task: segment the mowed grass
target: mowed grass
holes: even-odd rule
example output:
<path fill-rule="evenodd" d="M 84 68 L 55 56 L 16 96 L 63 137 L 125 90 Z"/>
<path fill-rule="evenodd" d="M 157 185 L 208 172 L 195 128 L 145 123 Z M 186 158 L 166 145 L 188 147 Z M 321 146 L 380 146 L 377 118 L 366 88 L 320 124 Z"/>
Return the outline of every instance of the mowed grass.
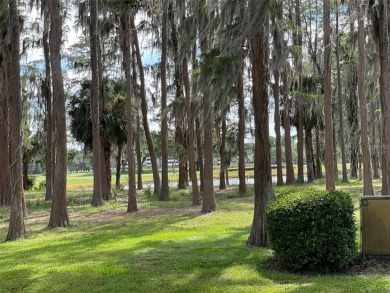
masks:
<path fill-rule="evenodd" d="M 54 229 L 47 228 L 50 205 L 44 202 L 42 193 L 26 194 L 29 216 L 26 223 L 29 238 L 10 243 L 0 243 L 0 292 L 271 292 L 390 292 L 390 278 L 378 275 L 304 275 L 281 272 L 270 268 L 267 263 L 272 257 L 272 250 L 264 248 L 248 248 L 245 243 L 249 234 L 253 213 L 253 187 L 249 187 L 249 197 L 240 197 L 235 186 L 226 191 L 216 193 L 218 210 L 210 214 L 200 214 L 200 207 L 191 207 L 189 191 L 172 191 L 171 201 L 163 203 L 148 197 L 142 192 L 138 193 L 139 213 L 126 214 L 126 198 L 122 196 L 97 209 L 90 206 L 90 191 L 71 191 L 68 197 L 70 218 L 73 226 L 68 228 Z M 0 239 L 5 239 L 8 223 L 8 209 L 0 208 Z M 345 190 L 353 192 L 355 203 L 362 188 L 360 182 L 338 185 Z M 323 188 L 323 181 L 310 186 L 287 187 L 291 190 L 300 190 L 308 188 Z M 282 186 L 277 192 L 288 188 Z"/>

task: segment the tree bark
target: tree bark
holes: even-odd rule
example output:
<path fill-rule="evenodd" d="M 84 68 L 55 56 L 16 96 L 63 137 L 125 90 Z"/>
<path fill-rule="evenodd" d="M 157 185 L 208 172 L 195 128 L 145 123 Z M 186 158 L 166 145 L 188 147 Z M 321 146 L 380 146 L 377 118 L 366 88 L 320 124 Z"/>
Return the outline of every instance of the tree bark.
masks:
<path fill-rule="evenodd" d="M 91 19 L 90 22 L 90 40 L 92 80 L 91 97 L 92 134 L 93 138 L 92 140 L 93 152 L 93 191 L 92 206 L 99 206 L 103 205 L 103 193 L 101 184 L 105 177 L 102 177 L 101 162 L 103 156 L 101 155 L 100 126 L 100 118 L 99 120 L 100 113 L 99 109 L 100 91 L 99 68 L 99 60 L 98 54 L 99 54 L 98 31 L 98 5 L 97 0 L 90 0 Z"/>
<path fill-rule="evenodd" d="M 320 136 L 319 129 L 318 125 L 315 129 L 315 133 L 316 149 L 316 162 L 315 167 L 316 169 L 315 174 L 315 178 L 317 179 L 321 179 L 322 177 L 322 169 L 320 157 L 321 155 Z"/>
<path fill-rule="evenodd" d="M 49 223 L 49 226 L 53 228 L 60 227 L 65 227 L 69 225 L 69 219 L 67 209 L 66 182 L 67 180 L 67 148 L 66 125 L 66 121 L 65 98 L 63 80 L 61 65 L 61 52 L 62 30 L 62 19 L 60 13 L 60 6 L 61 4 L 59 0 L 52 0 L 50 3 L 50 17 L 51 21 L 50 32 L 50 56 L 52 72 L 53 104 L 56 105 L 53 113 L 55 122 L 54 135 L 55 162 L 54 165 L 55 172 L 54 172 L 52 205 Z"/>
<path fill-rule="evenodd" d="M 123 44 L 122 46 L 124 62 L 124 67 L 126 83 L 126 99 L 127 101 L 126 106 L 128 134 L 127 135 L 127 143 L 128 165 L 128 183 L 129 187 L 128 192 L 128 205 L 127 212 L 131 213 L 138 211 L 136 196 L 135 172 L 134 163 L 133 138 L 132 103 L 133 89 L 132 85 L 131 72 L 131 52 L 130 45 L 131 41 L 130 37 L 131 31 L 131 22 L 130 17 L 132 18 L 129 11 L 130 10 L 126 10 L 122 12 L 122 32 Z"/>
<path fill-rule="evenodd" d="M 390 117 L 390 82 L 389 78 L 390 74 L 389 63 L 389 52 L 388 13 L 388 0 L 380 0 L 377 5 L 378 15 L 378 26 L 379 48 L 380 70 L 380 92 L 382 115 L 382 165 L 381 163 L 382 171 L 382 188 L 381 195 L 390 195 Z"/>
<path fill-rule="evenodd" d="M 116 188 L 119 189 L 120 187 L 121 168 L 121 164 L 122 152 L 123 147 L 122 145 L 118 145 L 118 150 L 116 158 Z"/>
<path fill-rule="evenodd" d="M 324 39 L 324 94 L 325 126 L 325 158 L 326 180 L 326 190 L 334 190 L 335 188 L 334 159 L 333 144 L 333 132 L 332 109 L 331 82 L 331 54 L 330 31 L 330 0 L 324 0 L 323 13 Z"/>
<path fill-rule="evenodd" d="M 9 77 L 9 56 L 6 41 L 6 37 L 5 33 L 8 28 L 0 28 L 0 122 L 0 166 L 3 166 L 3 169 L 0 173 L 0 206 L 9 206 L 11 203 L 10 176 L 9 158 L 10 154 L 9 143 L 9 105 L 8 101 L 9 97 L 7 81 Z M 0 6 L 4 5 L 3 0 L 0 0 Z"/>
<path fill-rule="evenodd" d="M 359 105 L 361 120 L 361 142 L 364 177 L 363 186 L 363 195 L 375 195 L 372 182 L 371 163 L 369 144 L 368 137 L 368 122 L 367 105 L 365 91 L 365 50 L 364 15 L 360 0 L 355 0 L 358 18 L 358 40 L 359 54 L 358 77 L 358 83 Z"/>
<path fill-rule="evenodd" d="M 192 185 L 192 205 L 200 205 L 201 203 L 197 178 L 196 167 L 195 151 L 194 142 L 194 119 L 191 105 L 190 82 L 189 78 L 188 69 L 187 59 L 185 58 L 183 62 L 183 76 L 185 93 L 186 103 L 187 125 L 188 150 L 188 156 L 190 176 Z"/>
<path fill-rule="evenodd" d="M 336 51 L 337 73 L 337 86 L 338 102 L 339 124 L 340 122 L 339 129 L 339 134 L 341 154 L 342 164 L 342 182 L 347 183 L 348 181 L 346 161 L 345 142 L 344 130 L 343 107 L 343 100 L 341 84 L 340 53 L 339 27 L 338 7 L 337 0 L 336 2 Z"/>
<path fill-rule="evenodd" d="M 245 101 L 244 90 L 243 71 L 241 67 L 238 76 L 237 84 L 238 92 L 237 98 L 238 100 L 239 124 L 238 139 L 238 155 L 239 159 L 238 163 L 239 185 L 239 191 L 241 194 L 245 194 L 247 189 L 246 190 L 245 161 Z"/>
<path fill-rule="evenodd" d="M 277 69 L 275 70 L 274 71 L 274 81 L 273 92 L 275 103 L 274 120 L 275 126 L 276 144 L 277 178 L 277 186 L 281 186 L 285 183 L 283 181 L 282 158 L 281 141 L 280 118 L 280 95 L 279 91 L 280 85 L 279 83 L 280 79 L 280 74 L 278 69 Z"/>
<path fill-rule="evenodd" d="M 200 178 L 200 191 L 203 192 L 204 192 L 204 163 L 203 156 L 202 139 L 200 123 L 200 121 L 199 117 L 195 117 L 196 131 L 196 138 L 197 148 L 198 162 Z"/>
<path fill-rule="evenodd" d="M 167 9 L 163 7 L 162 18 L 162 25 L 161 40 L 162 44 L 161 59 L 160 67 L 161 83 L 161 142 L 162 164 L 162 177 L 161 184 L 160 201 L 169 201 L 168 169 L 168 128 L 167 105 L 167 83 L 166 79 L 167 65 L 167 57 L 168 35 L 167 23 L 168 21 Z"/>
<path fill-rule="evenodd" d="M 104 173 L 106 177 L 106 182 L 109 193 L 105 193 L 106 198 L 105 199 L 105 200 L 109 200 L 111 195 L 112 180 L 111 167 L 111 148 L 110 146 L 106 144 L 103 148 L 104 160 L 104 165 L 105 171 Z"/>
<path fill-rule="evenodd" d="M 250 41 L 250 50 L 252 69 L 253 97 L 254 120 L 255 128 L 255 146 L 254 169 L 254 177 L 255 199 L 254 216 L 250 235 L 246 243 L 251 246 L 263 247 L 267 246 L 268 239 L 266 229 L 266 208 L 269 201 L 273 196 L 271 169 L 271 159 L 269 135 L 269 122 L 268 107 L 269 103 L 268 90 L 268 50 L 269 46 L 268 37 L 267 17 L 264 25 L 260 27 L 259 31 Z"/>
<path fill-rule="evenodd" d="M 142 178 L 142 169 L 143 171 L 142 162 L 141 148 L 140 139 L 140 134 L 141 130 L 140 123 L 139 115 L 139 111 L 137 111 L 137 131 L 135 139 L 136 146 L 137 166 L 137 190 L 141 190 L 143 189 Z"/>
<path fill-rule="evenodd" d="M 222 123 L 222 131 L 220 148 L 219 153 L 220 151 L 220 179 L 219 190 L 224 190 L 226 189 L 225 172 L 226 168 L 225 163 L 225 153 L 226 139 L 227 131 L 226 118 L 226 114 L 222 114 L 224 115 Z"/>
<path fill-rule="evenodd" d="M 288 78 L 286 68 L 283 73 L 283 120 L 285 136 L 285 147 L 286 169 L 286 184 L 291 185 L 295 183 L 294 170 L 293 162 L 292 157 L 291 134 L 290 118 L 289 109 L 290 111 L 290 106 L 288 94 Z"/>
<path fill-rule="evenodd" d="M 314 178 L 314 160 L 313 156 L 312 133 L 312 127 L 305 127 L 305 148 L 306 152 L 307 172 L 307 181 L 309 182 L 313 182 Z"/>
<path fill-rule="evenodd" d="M 43 94 L 45 98 L 46 110 L 46 115 L 45 119 L 46 125 L 46 172 L 46 184 L 45 201 L 51 201 L 53 196 L 53 186 L 54 162 L 53 139 L 53 110 L 52 104 L 53 100 L 51 86 L 51 73 L 50 58 L 49 35 L 50 21 L 49 8 L 48 3 L 45 3 L 44 10 L 44 25 L 43 40 L 42 38 L 44 52 L 45 66 L 45 79 L 42 86 L 43 90 Z"/>

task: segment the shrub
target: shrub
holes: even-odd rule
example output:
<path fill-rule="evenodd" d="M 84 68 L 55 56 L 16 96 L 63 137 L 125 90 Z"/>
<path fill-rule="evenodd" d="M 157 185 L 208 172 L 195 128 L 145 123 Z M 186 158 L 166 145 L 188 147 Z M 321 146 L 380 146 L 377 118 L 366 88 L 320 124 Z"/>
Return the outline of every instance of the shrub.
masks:
<path fill-rule="evenodd" d="M 280 262 L 287 267 L 294 270 L 309 271 L 325 273 L 338 271 L 353 261 L 357 254 L 357 248 L 355 240 L 356 233 L 353 203 L 349 194 L 338 191 L 306 191 L 277 197 L 269 203 L 267 210 L 267 225 L 271 246 Z"/>
<path fill-rule="evenodd" d="M 32 190 L 33 187 L 35 183 L 35 178 L 36 180 L 35 176 L 27 176 L 27 190 Z"/>

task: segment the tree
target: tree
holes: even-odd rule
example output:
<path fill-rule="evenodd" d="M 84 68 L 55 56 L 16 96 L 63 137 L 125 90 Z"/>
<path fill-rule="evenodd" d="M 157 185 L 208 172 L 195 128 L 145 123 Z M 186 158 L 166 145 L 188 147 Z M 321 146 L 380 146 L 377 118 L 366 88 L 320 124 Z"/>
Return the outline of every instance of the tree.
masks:
<path fill-rule="evenodd" d="M 8 91 L 9 65 L 8 45 L 6 35 L 8 28 L 8 15 L 7 8 L 4 3 L 4 1 L 0 1 L 0 6 L 2 17 L 0 17 L 0 122 L 0 153 L 2 154 L 0 157 L 0 166 L 4 166 L 3 170 L 0 174 L 0 206 L 9 206 L 11 203 L 10 176 L 9 159 L 9 107 L 8 100 L 9 96 Z"/>
<path fill-rule="evenodd" d="M 326 190 L 334 190 L 335 188 L 334 159 L 333 146 L 333 131 L 332 108 L 331 83 L 331 54 L 330 31 L 330 0 L 324 0 L 323 15 L 324 37 L 324 96 L 325 126 L 325 158 L 326 180 Z"/>
<path fill-rule="evenodd" d="M 161 87 L 161 133 L 162 169 L 161 188 L 159 200 L 168 202 L 169 198 L 168 171 L 168 128 L 167 105 L 167 83 L 166 79 L 167 63 L 168 36 L 168 30 L 167 26 L 168 18 L 168 14 L 167 10 L 168 8 L 167 1 L 162 1 L 162 19 L 161 42 L 161 61 L 160 65 Z"/>
<path fill-rule="evenodd" d="M 363 159 L 364 173 L 364 178 L 363 195 L 375 195 L 372 183 L 371 162 L 369 146 L 368 137 L 368 124 L 367 105 L 365 91 L 365 50 L 364 15 L 360 0 L 355 0 L 356 7 L 358 20 L 358 38 L 359 56 L 358 77 L 359 105 L 361 120 L 361 143 Z"/>
<path fill-rule="evenodd" d="M 269 53 L 268 28 L 268 15 L 263 11 L 267 11 L 270 1 L 262 1 L 250 0 L 248 8 L 250 12 L 251 19 L 256 20 L 264 25 L 259 27 L 257 32 L 253 34 L 249 40 L 252 71 L 253 94 L 252 99 L 254 113 L 255 133 L 254 181 L 255 195 L 255 199 L 254 216 L 251 231 L 246 244 L 253 246 L 267 246 L 266 217 L 265 211 L 268 201 L 272 198 L 273 194 L 271 171 L 271 160 L 269 136 L 269 122 L 268 107 L 269 103 L 268 90 L 268 57 Z"/>
<path fill-rule="evenodd" d="M 51 21 L 50 28 L 50 56 L 52 72 L 53 104 L 56 105 L 53 113 L 55 126 L 53 130 L 54 138 L 53 143 L 55 151 L 53 189 L 53 193 L 51 211 L 49 222 L 49 226 L 53 228 L 60 227 L 65 227 L 69 225 L 69 219 L 67 209 L 66 182 L 67 174 L 67 145 L 66 122 L 65 98 L 61 62 L 61 51 L 62 29 L 62 18 L 60 14 L 60 8 L 61 4 L 59 0 L 52 0 L 50 3 L 50 17 Z"/>
<path fill-rule="evenodd" d="M 239 115 L 238 138 L 238 144 L 239 160 L 238 164 L 239 182 L 239 192 L 243 194 L 247 193 L 246 192 L 246 188 L 245 163 L 245 120 L 246 122 L 245 107 L 244 85 L 243 76 L 243 68 L 241 67 L 238 73 L 237 84 L 237 88 L 238 94 L 237 92 L 238 108 Z M 242 65 L 243 67 L 243 62 Z"/>
<path fill-rule="evenodd" d="M 384 0 L 375 1 L 373 0 L 369 0 L 374 37 L 378 46 L 380 67 L 380 96 L 382 115 L 382 165 L 381 163 L 382 171 L 382 188 L 381 195 L 388 195 L 390 192 L 390 153 L 388 150 L 390 147 L 390 84 L 389 77 L 390 73 L 389 54 L 389 39 L 388 24 L 389 20 L 388 13 L 388 1 Z"/>
<path fill-rule="evenodd" d="M 143 126 L 150 156 L 152 167 L 154 186 L 154 195 L 159 197 L 161 185 L 156 153 L 152 138 L 150 131 L 148 119 L 148 110 L 146 96 L 145 76 L 144 71 L 139 43 L 138 38 L 138 33 L 133 20 L 131 24 L 131 27 L 133 35 L 133 40 L 135 47 L 136 59 L 139 71 L 141 85 L 140 92 L 141 104 L 142 118 Z"/>
<path fill-rule="evenodd" d="M 93 150 L 93 191 L 92 206 L 98 206 L 103 205 L 103 197 L 101 182 L 103 180 L 101 170 L 102 165 L 101 162 L 101 150 L 99 120 L 100 113 L 99 108 L 100 93 L 99 68 L 99 54 L 100 48 L 98 36 L 98 0 L 90 0 L 90 39 L 91 65 L 92 77 L 91 100 L 92 133 L 93 139 L 92 138 Z"/>
<path fill-rule="evenodd" d="M 10 178 L 10 184 L 11 202 L 9 228 L 6 238 L 7 241 L 12 241 L 24 237 L 25 233 L 24 216 L 24 198 L 22 182 L 22 131 L 21 127 L 22 115 L 21 83 L 20 74 L 20 26 L 17 0 L 10 0 L 7 16 L 9 17 L 9 42 L 10 62 L 8 82 L 9 82 L 8 90 L 9 98 L 9 126 Z M 7 11 L 5 4 L 3 1 L 3 11 Z"/>
<path fill-rule="evenodd" d="M 129 184 L 128 195 L 128 205 L 127 212 L 134 212 L 138 211 L 136 199 L 136 193 L 135 174 L 134 161 L 133 138 L 132 108 L 132 98 L 133 92 L 131 76 L 131 43 L 130 39 L 131 31 L 131 23 L 133 19 L 132 13 L 129 7 L 124 7 L 121 18 L 122 30 L 122 37 L 123 43 L 122 47 L 124 63 L 124 67 L 126 83 L 126 97 L 127 105 L 126 109 L 127 117 L 127 126 L 128 130 L 127 143 L 128 167 Z"/>

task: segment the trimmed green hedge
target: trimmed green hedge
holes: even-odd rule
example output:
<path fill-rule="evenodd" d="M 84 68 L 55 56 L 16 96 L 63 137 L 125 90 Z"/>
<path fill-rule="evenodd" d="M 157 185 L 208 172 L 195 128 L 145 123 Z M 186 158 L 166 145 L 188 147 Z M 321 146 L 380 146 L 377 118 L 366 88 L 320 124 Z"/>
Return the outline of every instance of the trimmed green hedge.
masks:
<path fill-rule="evenodd" d="M 280 196 L 270 202 L 267 209 L 267 225 L 271 246 L 280 262 L 290 269 L 325 273 L 337 271 L 353 261 L 357 254 L 354 208 L 350 195 L 340 191 L 307 191 Z"/>

